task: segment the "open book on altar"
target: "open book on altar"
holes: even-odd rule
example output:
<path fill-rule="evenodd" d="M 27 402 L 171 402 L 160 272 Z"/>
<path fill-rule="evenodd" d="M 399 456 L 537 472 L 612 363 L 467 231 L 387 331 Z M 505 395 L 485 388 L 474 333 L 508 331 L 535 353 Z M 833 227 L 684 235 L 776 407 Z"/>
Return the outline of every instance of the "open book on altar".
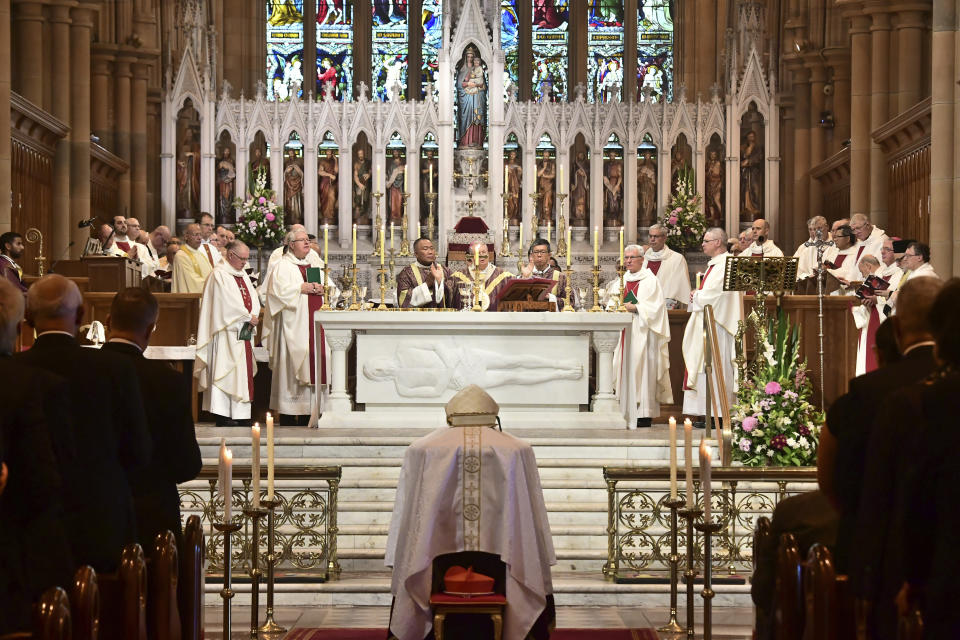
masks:
<path fill-rule="evenodd" d="M 554 303 L 539 299 L 556 284 L 555 280 L 542 278 L 510 278 L 505 286 L 498 299 L 498 311 L 547 311 L 555 308 Z"/>

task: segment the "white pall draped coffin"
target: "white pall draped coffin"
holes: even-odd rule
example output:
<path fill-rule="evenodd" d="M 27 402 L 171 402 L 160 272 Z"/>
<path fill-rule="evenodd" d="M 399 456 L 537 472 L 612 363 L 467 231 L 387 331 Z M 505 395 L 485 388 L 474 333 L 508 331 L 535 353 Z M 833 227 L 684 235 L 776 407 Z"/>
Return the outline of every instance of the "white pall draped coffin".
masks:
<path fill-rule="evenodd" d="M 484 388 L 500 404 L 503 427 L 588 428 L 625 428 L 625 414 L 613 392 L 612 358 L 622 330 L 630 325 L 629 313 L 505 313 L 364 311 L 360 312 L 316 312 L 316 322 L 323 327 L 330 354 L 329 368 L 331 384 L 319 423 L 319 427 L 432 428 L 444 424 L 443 406 L 457 391 L 472 383 Z M 355 411 L 347 386 L 348 349 L 356 339 L 356 403 L 364 405 L 364 411 Z M 596 350 L 596 393 L 589 397 L 590 349 Z"/>

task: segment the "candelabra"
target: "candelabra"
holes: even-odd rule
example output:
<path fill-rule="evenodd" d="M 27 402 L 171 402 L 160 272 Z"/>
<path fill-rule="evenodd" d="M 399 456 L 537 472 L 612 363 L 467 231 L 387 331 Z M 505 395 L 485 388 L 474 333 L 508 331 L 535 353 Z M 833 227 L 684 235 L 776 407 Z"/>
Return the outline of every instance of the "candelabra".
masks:
<path fill-rule="evenodd" d="M 432 241 L 433 239 L 433 226 L 435 218 L 434 209 L 437 198 L 437 193 L 433 192 L 429 192 L 425 195 L 428 205 L 427 231 L 424 235 Z"/>
<path fill-rule="evenodd" d="M 356 311 L 361 309 L 359 302 L 358 304 L 359 290 L 357 275 L 357 266 L 355 263 L 350 270 L 352 270 L 351 283 L 351 292 L 352 300 L 348 310 L 352 311 Z"/>
<path fill-rule="evenodd" d="M 678 603 L 679 564 L 680 558 L 678 551 L 678 537 L 679 533 L 678 520 L 678 509 L 684 504 L 684 500 L 679 498 L 672 498 L 663 502 L 671 511 L 671 553 L 669 557 L 671 582 L 670 601 L 670 620 L 666 625 L 657 629 L 658 632 L 676 634 L 683 633 L 684 629 L 677 621 Z"/>
<path fill-rule="evenodd" d="M 244 515 L 252 521 L 252 544 L 249 576 L 251 580 L 251 622 L 250 637 L 256 639 L 259 631 L 259 587 L 262 573 L 259 567 L 259 552 L 260 520 L 267 515 L 267 509 L 259 507 L 251 507 L 244 510 Z"/>
<path fill-rule="evenodd" d="M 702 597 L 704 602 L 703 607 L 703 640 L 712 640 L 712 600 L 715 594 L 712 588 L 712 537 L 720 531 L 723 526 L 718 522 L 702 522 L 695 525 L 696 530 L 703 534 L 704 544 L 704 575 Z"/>
<path fill-rule="evenodd" d="M 569 263 L 565 272 L 566 279 L 565 302 L 563 312 L 574 312 L 573 297 L 572 291 L 573 289 L 573 270 Z"/>
<path fill-rule="evenodd" d="M 410 247 L 408 237 L 408 230 L 409 226 L 408 215 L 408 208 L 407 204 L 410 194 L 406 192 L 402 193 L 403 203 L 403 213 L 401 221 L 401 231 L 402 235 L 399 253 L 399 257 L 406 257 L 410 255 Z"/>
<path fill-rule="evenodd" d="M 275 552 L 275 531 L 276 527 L 275 510 L 282 502 L 278 499 L 272 500 L 262 500 L 261 505 L 267 509 L 267 521 L 268 525 L 267 536 L 267 592 L 266 619 L 264 624 L 258 628 L 261 634 L 279 634 L 288 630 L 274 621 L 275 567 L 279 557 Z"/>
<path fill-rule="evenodd" d="M 375 225 L 372 229 L 374 244 L 373 256 L 378 255 L 381 249 L 379 231 L 383 223 L 381 213 L 381 199 L 384 194 L 378 191 L 371 194 L 376 200 L 376 208 Z"/>
<path fill-rule="evenodd" d="M 380 311 L 386 311 L 388 308 L 385 303 L 386 287 L 386 281 L 387 269 L 382 265 L 377 269 L 380 283 L 380 303 L 376 310 Z"/>
<path fill-rule="evenodd" d="M 533 205 L 532 204 L 531 221 L 531 241 L 535 241 L 538 236 L 539 230 L 539 213 L 537 210 L 537 204 L 542 195 L 538 192 L 534 192 L 530 194 Z"/>
<path fill-rule="evenodd" d="M 615 311 L 622 312 L 626 312 L 627 310 L 624 304 L 624 298 L 626 294 L 626 286 L 625 277 L 626 269 L 622 262 L 617 267 L 618 279 L 620 287 L 620 292 L 618 305 Z"/>
<path fill-rule="evenodd" d="M 503 218 L 503 237 L 501 245 L 501 251 L 500 255 L 503 257 L 509 257 L 512 255 L 510 251 L 509 228 L 509 221 L 507 209 L 507 201 L 509 197 L 509 193 L 505 191 L 500 194 L 503 200 L 503 209 L 504 213 Z"/>
<path fill-rule="evenodd" d="M 559 206 L 559 213 L 557 241 L 557 257 L 564 257 L 568 249 L 565 236 L 566 228 L 564 214 L 564 204 L 567 194 L 563 193 L 557 194 Z"/>
<path fill-rule="evenodd" d="M 217 522 L 212 524 L 215 529 L 223 534 L 224 546 L 224 567 L 223 588 L 220 593 L 223 603 L 223 638 L 228 640 L 231 636 L 231 601 L 235 594 L 232 588 L 231 545 L 231 534 L 240 530 L 242 524 L 230 522 Z"/>
<path fill-rule="evenodd" d="M 593 278 L 594 282 L 593 287 L 594 304 L 590 311 L 591 312 L 602 312 L 603 310 L 600 304 L 600 298 L 599 294 L 600 284 L 600 277 L 601 269 L 599 265 L 595 265 L 592 270 L 593 272 Z"/>
<path fill-rule="evenodd" d="M 684 573 L 686 585 L 686 607 L 687 627 L 686 632 L 688 640 L 693 640 L 695 636 L 694 610 L 695 606 L 694 601 L 694 583 L 696 575 L 694 554 L 695 550 L 694 528 L 695 520 L 701 515 L 702 510 L 695 508 L 685 508 L 678 511 L 679 515 L 686 520 L 686 569 Z"/>

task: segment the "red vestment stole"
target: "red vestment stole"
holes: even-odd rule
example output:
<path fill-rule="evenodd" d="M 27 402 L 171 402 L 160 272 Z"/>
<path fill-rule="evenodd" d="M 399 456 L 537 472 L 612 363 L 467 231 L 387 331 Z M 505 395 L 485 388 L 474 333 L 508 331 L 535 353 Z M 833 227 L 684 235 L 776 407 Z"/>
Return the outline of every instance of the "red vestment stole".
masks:
<path fill-rule="evenodd" d="M 130 251 L 131 247 L 129 242 L 121 241 L 115 241 L 116 246 L 127 254 Z"/>
<path fill-rule="evenodd" d="M 662 261 L 660 260 L 647 260 L 647 268 L 656 276 L 661 265 Z"/>
<path fill-rule="evenodd" d="M 252 340 L 244 340 L 248 387 L 249 395 L 249 400 L 252 404 L 254 395 L 253 365 Z M 252 312 L 252 301 L 250 293 L 242 276 L 233 276 L 238 285 L 244 306 L 248 312 Z"/>
<path fill-rule="evenodd" d="M 323 300 L 322 295 L 308 295 L 309 331 L 309 346 L 311 383 L 316 385 L 315 344 L 314 312 L 321 308 Z M 319 340 L 321 364 L 320 380 L 321 384 L 326 384 L 326 369 L 324 339 L 324 333 L 321 326 Z M 305 282 L 307 281 L 307 270 L 310 265 L 297 265 Z"/>
<path fill-rule="evenodd" d="M 214 260 L 210 247 L 210 245 L 206 243 L 203 243 L 207 256 L 211 266 L 214 266 Z"/>

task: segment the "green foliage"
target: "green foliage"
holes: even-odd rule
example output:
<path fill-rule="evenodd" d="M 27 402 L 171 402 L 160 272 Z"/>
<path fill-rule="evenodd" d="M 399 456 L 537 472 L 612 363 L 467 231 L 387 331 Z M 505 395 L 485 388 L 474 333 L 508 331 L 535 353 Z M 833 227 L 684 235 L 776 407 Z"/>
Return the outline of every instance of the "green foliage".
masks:
<path fill-rule="evenodd" d="M 281 243 L 285 232 L 283 222 L 283 210 L 273 200 L 275 193 L 266 187 L 266 173 L 265 169 L 259 172 L 252 190 L 252 197 L 245 202 L 239 199 L 234 202 L 234 207 L 239 208 L 240 212 L 234 232 L 237 238 L 250 246 L 261 247 L 271 247 Z"/>
<path fill-rule="evenodd" d="M 678 179 L 677 192 L 672 198 L 660 222 L 667 230 L 667 245 L 672 249 L 679 252 L 700 250 L 703 235 L 707 228 L 707 223 L 702 211 L 702 196 L 694 191 L 694 174 L 691 168 L 679 173 Z"/>

